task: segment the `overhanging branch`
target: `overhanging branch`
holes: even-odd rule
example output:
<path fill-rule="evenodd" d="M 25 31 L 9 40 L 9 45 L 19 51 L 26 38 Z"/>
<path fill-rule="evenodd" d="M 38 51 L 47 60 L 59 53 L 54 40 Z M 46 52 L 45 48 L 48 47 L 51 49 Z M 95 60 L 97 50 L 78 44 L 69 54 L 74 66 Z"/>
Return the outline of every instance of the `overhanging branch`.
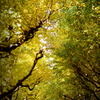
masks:
<path fill-rule="evenodd" d="M 35 86 L 39 84 L 41 80 L 40 79 L 42 78 L 38 78 L 35 82 L 32 88 L 31 89 L 29 85 L 25 85 L 21 84 L 21 87 L 27 87 L 31 92 L 35 87 Z"/>
<path fill-rule="evenodd" d="M 4 56 L 6 57 L 10 55 L 11 51 L 22 45 L 25 41 L 27 41 L 32 38 L 34 37 L 35 33 L 36 32 L 37 32 L 39 28 L 41 28 L 44 24 L 50 17 L 51 15 L 54 11 L 51 11 L 49 15 L 45 14 L 48 15 L 43 17 L 45 18 L 41 19 L 40 20 L 37 26 L 33 27 L 29 27 L 28 26 L 29 30 L 23 30 L 22 28 L 23 32 L 23 33 L 25 37 L 24 38 L 20 38 L 16 43 L 11 44 L 8 46 L 3 46 L 1 43 L 0 47 L 0 51 L 3 52 L 8 52 L 8 55 Z M 7 42 L 12 38 L 10 38 L 6 41 L 5 39 L 3 42 Z M 1 56 L 0 58 L 2 58 Z M 2 55 L 2 54 L 1 53 L 1 55 Z M 4 57 L 3 56 L 3 58 L 4 58 Z"/>
<path fill-rule="evenodd" d="M 0 96 L 0 100 L 11 93 L 13 93 L 13 92 L 17 87 L 22 85 L 22 81 L 23 82 L 32 74 L 33 68 L 34 70 L 36 63 L 37 65 L 38 60 L 43 57 L 43 50 L 40 50 L 36 55 L 33 65 L 31 69 L 27 75 L 20 80 L 19 79 L 15 86 L 13 86 L 13 88 L 9 90 L 7 91 L 9 92 L 3 92 Z M 39 56 L 39 57 L 38 58 L 38 56 Z"/>

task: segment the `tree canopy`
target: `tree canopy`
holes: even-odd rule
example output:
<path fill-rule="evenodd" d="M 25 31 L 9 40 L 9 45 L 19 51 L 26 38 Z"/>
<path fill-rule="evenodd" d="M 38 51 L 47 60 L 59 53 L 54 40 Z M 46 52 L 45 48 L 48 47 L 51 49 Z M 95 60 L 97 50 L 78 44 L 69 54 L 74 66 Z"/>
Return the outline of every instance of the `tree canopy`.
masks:
<path fill-rule="evenodd" d="M 0 99 L 3 100 L 100 100 L 100 26 L 100 15 L 99 17 L 100 9 L 100 4 L 99 0 L 40 0 L 36 1 L 36 0 L 4 0 L 0 2 L 0 70 Z"/>

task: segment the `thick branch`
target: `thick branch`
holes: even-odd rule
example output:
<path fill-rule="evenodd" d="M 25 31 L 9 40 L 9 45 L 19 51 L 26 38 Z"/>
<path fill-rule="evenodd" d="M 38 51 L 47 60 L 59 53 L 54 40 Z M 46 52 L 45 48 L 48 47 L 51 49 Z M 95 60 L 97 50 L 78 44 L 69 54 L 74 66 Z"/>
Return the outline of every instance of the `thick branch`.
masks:
<path fill-rule="evenodd" d="M 34 84 L 32 88 L 31 89 L 29 85 L 23 85 L 22 83 L 21 87 L 27 87 L 31 92 L 35 87 L 35 86 L 39 84 L 40 82 L 40 77 Z"/>
<path fill-rule="evenodd" d="M 0 95 L 0 99 L 1 99 L 6 96 L 13 92 L 18 86 L 22 85 L 22 82 L 26 80 L 32 73 L 33 69 L 34 69 L 36 64 L 39 59 L 43 57 L 42 51 L 44 50 L 40 50 L 39 53 L 37 53 L 32 67 L 28 74 L 20 80 L 18 80 L 17 84 L 15 86 L 14 85 L 12 89 L 8 90 L 8 92 L 4 92 Z M 39 57 L 38 58 L 38 56 L 39 56 Z"/>
<path fill-rule="evenodd" d="M 24 43 L 24 42 L 29 40 L 30 38 L 31 33 L 32 35 L 31 39 L 32 38 L 34 37 L 34 33 L 37 31 L 38 31 L 39 28 L 43 26 L 43 25 L 42 21 L 40 21 L 38 26 L 34 27 L 30 27 L 30 29 L 28 31 L 24 30 L 22 31 L 24 31 L 25 39 L 23 39 L 21 38 L 19 43 L 19 41 L 15 42 L 17 43 L 11 44 L 10 45 L 6 47 L 2 46 L 0 46 L 0 51 L 10 52 L 18 47 Z M 5 42 L 6 42 L 6 41 L 5 40 Z M 22 43 L 22 41 L 23 41 L 23 42 Z"/>
<path fill-rule="evenodd" d="M 46 19 L 46 15 L 43 19 L 44 20 L 41 19 L 38 25 L 34 27 L 29 27 L 29 30 L 23 30 L 25 38 L 23 39 L 24 38 L 20 38 L 20 43 L 18 40 L 16 43 L 12 44 L 8 45 L 10 46 L 5 46 L 5 47 L 1 45 L 0 47 L 0 51 L 8 52 L 10 54 L 11 51 L 15 49 L 21 45 L 26 41 L 27 41 L 31 38 L 33 38 L 36 31 L 38 31 L 39 28 L 43 26 L 44 22 L 46 22 L 50 17 L 53 12 L 52 10 Z M 7 40 L 3 41 L 6 42 L 6 41 Z M 32 33 L 32 37 L 31 35 Z M 30 38 L 30 36 L 31 36 L 31 37 Z"/>

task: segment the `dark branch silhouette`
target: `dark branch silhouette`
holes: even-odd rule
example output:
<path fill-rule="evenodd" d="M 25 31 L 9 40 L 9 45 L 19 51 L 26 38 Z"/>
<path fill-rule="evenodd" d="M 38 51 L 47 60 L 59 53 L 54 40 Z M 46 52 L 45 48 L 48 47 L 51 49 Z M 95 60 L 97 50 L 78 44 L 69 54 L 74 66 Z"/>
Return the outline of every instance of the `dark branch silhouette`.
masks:
<path fill-rule="evenodd" d="M 15 43 L 8 46 L 3 47 L 5 46 L 0 46 L 0 51 L 9 52 L 10 54 L 10 52 L 18 47 L 24 43 L 24 42 L 29 40 L 30 38 L 31 33 L 32 35 L 31 39 L 32 38 L 34 37 L 34 33 L 37 31 L 38 31 L 39 28 L 43 26 L 43 24 L 41 20 L 39 24 L 39 25 L 34 28 L 35 27 L 30 27 L 28 31 L 26 30 L 24 30 L 25 39 L 22 39 L 21 37 L 20 42 L 18 41 Z M 5 41 L 6 41 L 6 40 L 5 39 Z M 23 42 L 22 43 L 22 41 L 23 41 Z"/>
<path fill-rule="evenodd" d="M 19 86 L 25 86 L 21 84 L 23 83 L 21 82 L 23 82 L 32 74 L 33 68 L 34 70 L 36 63 L 37 65 L 38 60 L 43 57 L 43 50 L 40 50 L 36 55 L 33 65 L 31 69 L 27 75 L 20 80 L 19 79 L 15 86 L 13 86 L 13 88 L 9 90 L 7 91 L 9 92 L 4 92 L 1 94 L 0 95 L 0 100 L 6 96 L 7 96 L 14 92 L 15 89 Z M 28 86 L 28 85 L 26 86 L 30 89 Z"/>
<path fill-rule="evenodd" d="M 35 86 L 39 84 L 41 81 L 40 79 L 42 78 L 38 78 L 35 82 L 32 88 L 31 89 L 29 85 L 25 85 L 21 84 L 21 87 L 27 87 L 31 92 L 35 87 Z"/>
<path fill-rule="evenodd" d="M 29 27 L 28 26 L 29 30 L 25 30 L 21 29 L 23 30 L 24 38 L 20 38 L 20 40 L 15 43 L 11 44 L 8 46 L 6 46 L 0 45 L 0 50 L 1 52 L 5 52 L 9 53 L 5 56 L 1 57 L 0 58 L 4 58 L 9 56 L 11 53 L 11 51 L 22 45 L 23 43 L 34 37 L 35 33 L 36 32 L 37 32 L 39 28 L 41 28 L 44 24 L 50 17 L 51 15 L 54 11 L 55 10 L 51 11 L 50 12 L 48 16 L 47 17 L 47 13 L 42 20 L 41 18 L 37 26 L 33 27 Z M 12 38 L 10 37 L 9 39 L 6 39 L 2 42 L 7 42 Z M 8 29 L 11 30 L 14 28 L 11 26 L 9 26 Z M 0 55 L 2 55 L 1 53 Z"/>

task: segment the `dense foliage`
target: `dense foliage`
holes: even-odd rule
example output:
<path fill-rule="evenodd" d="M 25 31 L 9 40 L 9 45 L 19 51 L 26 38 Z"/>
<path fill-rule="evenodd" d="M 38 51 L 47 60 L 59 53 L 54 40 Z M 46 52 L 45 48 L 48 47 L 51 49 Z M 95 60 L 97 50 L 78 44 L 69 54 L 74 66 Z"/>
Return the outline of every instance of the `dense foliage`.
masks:
<path fill-rule="evenodd" d="M 100 15 L 99 17 L 100 9 L 99 4 L 100 4 L 99 0 L 37 0 L 39 1 L 33 0 L 4 0 L 0 2 L 0 60 L 0 99 L 3 100 L 100 100 L 100 26 Z"/>

